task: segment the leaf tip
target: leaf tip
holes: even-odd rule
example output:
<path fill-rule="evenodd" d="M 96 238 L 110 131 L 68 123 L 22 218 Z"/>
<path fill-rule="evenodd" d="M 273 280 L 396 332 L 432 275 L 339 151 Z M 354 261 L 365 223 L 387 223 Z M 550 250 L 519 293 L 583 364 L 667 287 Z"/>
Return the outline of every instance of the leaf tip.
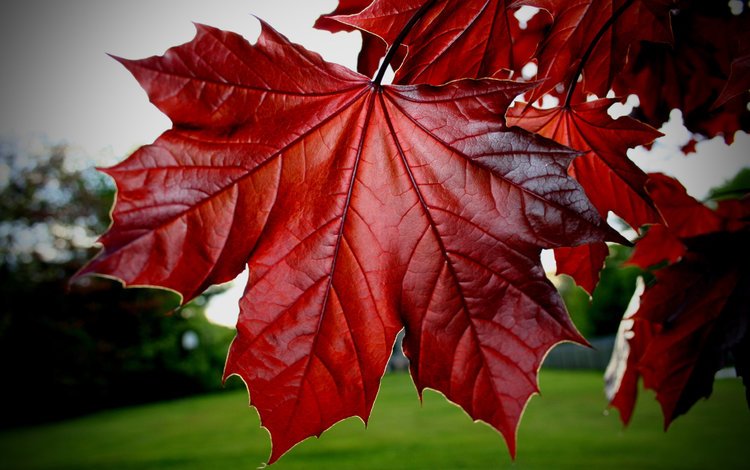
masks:
<path fill-rule="evenodd" d="M 132 72 L 132 68 L 137 61 L 136 60 L 128 59 L 116 55 L 111 53 L 106 53 L 107 56 L 113 59 L 118 62 L 122 65 L 128 70 Z"/>
<path fill-rule="evenodd" d="M 632 409 L 628 410 L 611 402 L 610 403 L 607 408 L 613 408 L 617 409 L 619 416 L 620 421 L 622 424 L 623 428 L 628 427 L 632 417 Z"/>
<path fill-rule="evenodd" d="M 632 247 L 635 245 L 631 241 L 626 238 L 616 230 L 607 224 L 605 223 L 606 238 L 605 239 L 606 241 L 616 243 L 628 247 Z"/>

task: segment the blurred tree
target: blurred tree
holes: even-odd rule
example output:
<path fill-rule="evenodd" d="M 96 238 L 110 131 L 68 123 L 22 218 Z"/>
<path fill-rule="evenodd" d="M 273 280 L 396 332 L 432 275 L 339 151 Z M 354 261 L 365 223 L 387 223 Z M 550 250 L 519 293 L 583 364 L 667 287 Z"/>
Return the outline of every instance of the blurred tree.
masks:
<path fill-rule="evenodd" d="M 709 191 L 708 199 L 715 201 L 745 197 L 750 193 L 750 166 L 741 170 L 732 178 L 726 181 L 722 184 L 713 188 Z"/>
<path fill-rule="evenodd" d="M 174 397 L 221 388 L 221 369 L 234 331 L 208 323 L 203 314 L 204 295 L 181 309 L 176 294 L 162 290 L 124 289 L 115 281 L 90 277 L 68 287 L 67 281 L 92 254 L 94 234 L 104 232 L 114 191 L 106 178 L 93 170 L 79 171 L 72 167 L 63 146 L 44 148 L 34 156 L 6 143 L 0 147 L 0 353 L 0 368 L 5 378 L 0 393 L 0 427 L 60 418 L 107 407 Z"/>

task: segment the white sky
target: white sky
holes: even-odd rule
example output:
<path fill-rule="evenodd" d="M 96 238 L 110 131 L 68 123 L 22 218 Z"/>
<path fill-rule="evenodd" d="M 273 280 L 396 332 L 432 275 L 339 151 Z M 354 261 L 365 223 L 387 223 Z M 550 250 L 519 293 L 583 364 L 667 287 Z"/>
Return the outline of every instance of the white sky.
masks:
<path fill-rule="evenodd" d="M 328 60 L 354 68 L 360 43 L 358 34 L 333 34 L 311 28 L 315 18 L 336 8 L 337 0 L 56 0 L 4 0 L 0 24 L 0 136 L 24 140 L 42 137 L 53 143 L 64 141 L 79 151 L 72 153 L 85 164 L 111 164 L 122 159 L 140 145 L 149 143 L 170 126 L 169 120 L 147 101 L 147 97 L 129 73 L 106 53 L 135 59 L 163 53 L 167 48 L 190 40 L 194 35 L 193 21 L 237 32 L 254 41 L 259 31 L 258 22 L 252 15 L 262 18 L 293 41 L 319 53 Z M 736 144 L 728 150 L 719 139 L 698 144 L 698 155 L 683 156 L 677 150 L 688 138 L 677 126 L 663 142 L 656 145 L 651 153 L 633 152 L 631 157 L 647 171 L 660 171 L 677 176 L 694 196 L 702 198 L 710 187 L 721 183 L 745 166 L 750 166 L 750 137 L 738 133 Z M 237 300 L 245 287 L 242 281 L 226 293 L 213 298 L 207 312 L 213 321 L 230 326 L 236 322 Z"/>
<path fill-rule="evenodd" d="M 150 143 L 170 125 L 168 119 L 149 103 L 145 94 L 127 71 L 107 53 L 131 59 L 161 54 L 169 47 L 189 41 L 195 34 L 194 21 L 238 32 L 253 42 L 259 33 L 259 23 L 252 15 L 263 18 L 293 41 L 309 45 L 328 60 L 354 66 L 359 45 L 357 35 L 344 33 L 336 35 L 313 29 L 312 24 L 319 14 L 330 11 L 336 6 L 337 0 L 50 0 L 5 0 L 0 18 L 0 84 L 0 133 L 23 138 L 33 134 L 43 133 L 53 142 L 64 140 L 92 154 L 109 153 L 117 160 L 142 144 Z"/>

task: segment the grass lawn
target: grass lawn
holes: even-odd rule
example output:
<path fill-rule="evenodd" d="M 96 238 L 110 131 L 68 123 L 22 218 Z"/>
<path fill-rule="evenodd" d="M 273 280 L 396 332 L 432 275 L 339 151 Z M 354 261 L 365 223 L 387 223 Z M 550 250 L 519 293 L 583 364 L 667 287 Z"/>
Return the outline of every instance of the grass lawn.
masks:
<path fill-rule="evenodd" d="M 739 380 L 718 380 L 711 400 L 699 402 L 688 415 L 678 418 L 666 435 L 662 430 L 661 416 L 652 393 L 642 394 L 631 426 L 623 431 L 616 412 L 605 413 L 600 374 L 588 372 L 565 372 L 544 370 L 541 379 L 542 397 L 533 398 L 521 423 L 517 460 L 511 463 L 501 436 L 485 425 L 474 423 L 460 410 L 436 393 L 427 391 L 421 407 L 407 374 L 386 375 L 367 430 L 359 420 L 349 419 L 334 426 L 319 439 L 309 439 L 292 450 L 273 467 L 280 469 L 322 468 L 337 469 L 403 469 L 505 468 L 522 469 L 601 468 L 635 469 L 696 468 L 750 468 L 750 416 Z M 261 466 L 269 455 L 270 441 L 267 432 L 260 428 L 256 412 L 246 409 L 246 395 L 242 390 L 111 411 L 68 421 L 0 433 L 0 469 L 251 469 Z"/>

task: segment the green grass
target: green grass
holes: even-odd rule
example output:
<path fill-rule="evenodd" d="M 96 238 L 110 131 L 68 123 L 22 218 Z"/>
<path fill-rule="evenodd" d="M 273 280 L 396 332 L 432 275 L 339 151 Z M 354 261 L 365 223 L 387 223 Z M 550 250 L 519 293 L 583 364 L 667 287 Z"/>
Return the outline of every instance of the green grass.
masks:
<path fill-rule="evenodd" d="M 599 373 L 560 371 L 543 371 L 541 382 L 543 397 L 533 398 L 522 421 L 516 462 L 511 462 L 501 437 L 486 425 L 474 423 L 458 408 L 448 403 L 440 394 L 427 391 L 421 407 L 407 374 L 386 375 L 367 430 L 359 420 L 350 419 L 336 425 L 319 439 L 308 439 L 282 458 L 274 469 L 325 468 L 385 469 L 390 468 L 505 468 L 522 469 L 601 468 L 635 469 L 696 468 L 748 468 L 747 456 L 750 443 L 750 416 L 744 398 L 744 389 L 738 380 L 717 381 L 712 399 L 699 402 L 689 414 L 678 419 L 666 434 L 662 430 L 661 415 L 651 393 L 642 394 L 631 426 L 623 431 L 616 412 L 605 414 Z M 218 394 L 105 412 L 69 421 L 0 433 L 0 469 L 254 469 L 268 458 L 270 443 L 268 435 L 259 425 L 256 413 L 247 409 L 245 392 L 233 391 Z"/>

